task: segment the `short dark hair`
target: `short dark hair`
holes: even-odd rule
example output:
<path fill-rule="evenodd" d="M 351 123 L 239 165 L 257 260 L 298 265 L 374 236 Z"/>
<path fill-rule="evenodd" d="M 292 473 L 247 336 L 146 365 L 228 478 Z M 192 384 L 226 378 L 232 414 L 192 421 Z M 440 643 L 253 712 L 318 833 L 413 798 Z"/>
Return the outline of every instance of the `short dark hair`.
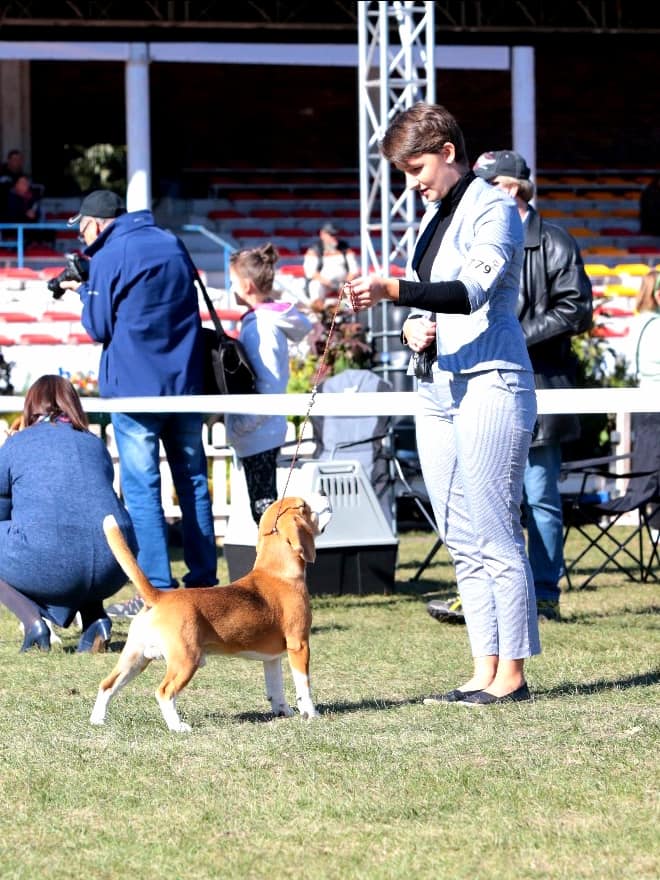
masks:
<path fill-rule="evenodd" d="M 34 382 L 27 392 L 24 403 L 23 414 L 23 425 L 26 429 L 44 416 L 56 417 L 62 416 L 68 419 L 76 430 L 87 430 L 89 425 L 87 417 L 82 407 L 78 394 L 70 381 L 59 375 L 48 374 L 42 376 Z"/>
<path fill-rule="evenodd" d="M 398 167 L 402 166 L 413 156 L 428 153 L 439 153 L 444 145 L 449 141 L 454 145 L 457 163 L 464 164 L 467 160 L 467 152 L 463 133 L 456 119 L 444 106 L 420 101 L 396 115 L 387 130 L 380 144 L 381 153 L 389 162 Z"/>

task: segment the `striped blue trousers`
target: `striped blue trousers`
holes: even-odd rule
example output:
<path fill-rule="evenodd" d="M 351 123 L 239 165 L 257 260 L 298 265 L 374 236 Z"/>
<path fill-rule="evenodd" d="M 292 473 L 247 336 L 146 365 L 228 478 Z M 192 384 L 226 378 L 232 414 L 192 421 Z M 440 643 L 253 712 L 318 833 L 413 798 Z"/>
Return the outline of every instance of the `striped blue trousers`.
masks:
<path fill-rule="evenodd" d="M 454 562 L 473 657 L 496 655 L 503 659 L 522 659 L 541 652 L 533 577 L 526 552 L 521 513 L 523 478 L 536 416 L 536 399 L 532 372 L 494 369 L 471 374 L 434 373 L 431 381 L 419 381 L 416 420 L 417 442 L 423 476 L 440 534 Z"/>

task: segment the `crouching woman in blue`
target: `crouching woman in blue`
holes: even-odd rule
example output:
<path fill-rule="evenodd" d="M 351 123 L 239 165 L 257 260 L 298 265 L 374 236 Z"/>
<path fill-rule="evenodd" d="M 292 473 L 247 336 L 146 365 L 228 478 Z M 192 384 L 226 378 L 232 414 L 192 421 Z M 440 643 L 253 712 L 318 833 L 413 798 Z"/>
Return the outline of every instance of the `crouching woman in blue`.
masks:
<path fill-rule="evenodd" d="M 531 699 L 524 673 L 524 659 L 541 652 L 533 583 L 521 522 L 522 480 L 537 412 L 533 375 L 516 309 L 523 254 L 523 229 L 514 201 L 473 174 L 469 167 L 463 135 L 454 117 L 444 107 L 420 102 L 396 116 L 380 144 L 383 156 L 405 174 L 407 187 L 421 193 L 428 205 L 405 280 L 368 276 L 350 282 L 353 307 L 362 310 L 384 300 L 413 309 L 403 326 L 403 334 L 418 366 L 417 444 L 424 478 L 440 534 L 453 560 L 473 657 L 473 674 L 467 681 L 445 693 L 431 696 L 425 702 L 482 705 Z"/>
<path fill-rule="evenodd" d="M 78 647 L 79 652 L 104 650 L 110 638 L 111 622 L 104 612 L 103 600 L 115 594 L 127 580 L 107 544 L 102 527 L 103 517 L 112 513 L 135 553 L 137 545 L 129 516 L 113 489 L 113 463 L 103 442 L 89 432 L 87 419 L 72 383 L 57 375 L 44 375 L 26 392 L 20 430 L 8 437 L 0 449 L 0 602 L 19 618 L 26 632 L 21 652 L 35 646 L 46 652 L 50 649 L 50 630 L 45 621 L 67 628 L 80 611 L 83 630 Z"/>

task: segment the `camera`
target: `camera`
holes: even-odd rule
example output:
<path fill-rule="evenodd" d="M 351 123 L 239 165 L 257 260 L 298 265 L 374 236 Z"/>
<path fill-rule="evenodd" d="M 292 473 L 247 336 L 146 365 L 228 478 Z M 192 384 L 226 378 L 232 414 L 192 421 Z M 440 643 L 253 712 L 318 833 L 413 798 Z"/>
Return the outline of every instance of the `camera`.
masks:
<path fill-rule="evenodd" d="M 437 358 L 437 349 L 436 342 L 434 341 L 426 348 L 419 352 L 413 353 L 413 366 L 414 374 L 417 379 L 429 380 L 432 376 L 432 371 L 433 365 Z"/>
<path fill-rule="evenodd" d="M 82 282 L 87 280 L 89 276 L 89 260 L 76 253 L 69 253 L 65 255 L 66 267 L 60 274 L 48 281 L 47 286 L 53 295 L 54 300 L 62 297 L 66 291 L 61 286 L 61 282 L 71 280 Z"/>

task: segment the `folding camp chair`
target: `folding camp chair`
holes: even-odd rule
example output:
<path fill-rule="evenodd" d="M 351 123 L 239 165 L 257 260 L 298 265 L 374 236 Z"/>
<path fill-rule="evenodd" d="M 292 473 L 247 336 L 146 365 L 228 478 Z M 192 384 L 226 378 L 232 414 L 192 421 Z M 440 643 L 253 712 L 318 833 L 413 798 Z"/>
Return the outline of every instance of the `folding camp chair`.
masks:
<path fill-rule="evenodd" d="M 577 475 L 581 478 L 579 489 L 564 508 L 564 549 L 570 535 L 577 532 L 585 539 L 585 544 L 575 558 L 565 564 L 565 574 L 569 588 L 573 587 L 579 564 L 592 549 L 598 551 L 600 563 L 576 586 L 584 589 L 607 568 L 614 568 L 634 581 L 645 582 L 651 579 L 658 580 L 653 568 L 660 563 L 658 548 L 660 534 L 654 525 L 660 508 L 660 436 L 656 427 L 652 430 L 641 420 L 634 440 L 632 455 L 606 457 L 565 463 L 562 467 L 562 476 Z M 588 485 L 592 477 L 604 478 L 609 486 L 615 487 L 625 484 L 625 489 L 619 496 L 604 499 Z M 634 514 L 634 522 L 629 532 L 621 533 L 620 527 L 625 524 L 629 514 Z M 617 463 L 625 462 L 629 466 L 623 473 L 615 470 Z"/>
<path fill-rule="evenodd" d="M 443 545 L 443 541 L 439 536 L 429 499 L 423 481 L 415 437 L 415 424 L 413 418 L 403 417 L 392 427 L 393 440 L 391 449 L 393 470 L 398 485 L 396 491 L 398 502 L 410 501 L 420 523 L 425 523 L 436 536 L 434 543 L 410 580 L 417 581 Z"/>

